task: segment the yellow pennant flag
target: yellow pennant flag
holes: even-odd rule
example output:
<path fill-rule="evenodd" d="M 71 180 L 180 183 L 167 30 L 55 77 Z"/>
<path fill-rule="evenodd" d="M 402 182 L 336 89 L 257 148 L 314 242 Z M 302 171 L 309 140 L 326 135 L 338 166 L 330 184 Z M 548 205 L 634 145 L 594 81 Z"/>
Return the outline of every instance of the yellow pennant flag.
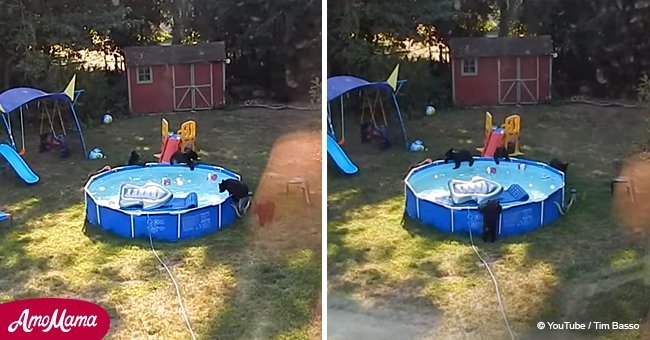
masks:
<path fill-rule="evenodd" d="M 76 78 L 76 74 L 75 74 L 67 86 L 64 92 L 70 99 L 72 101 L 74 100 L 75 84 Z"/>
<path fill-rule="evenodd" d="M 386 82 L 392 87 L 395 92 L 397 89 L 397 85 L 399 69 L 399 64 L 397 64 L 395 68 L 389 77 Z"/>

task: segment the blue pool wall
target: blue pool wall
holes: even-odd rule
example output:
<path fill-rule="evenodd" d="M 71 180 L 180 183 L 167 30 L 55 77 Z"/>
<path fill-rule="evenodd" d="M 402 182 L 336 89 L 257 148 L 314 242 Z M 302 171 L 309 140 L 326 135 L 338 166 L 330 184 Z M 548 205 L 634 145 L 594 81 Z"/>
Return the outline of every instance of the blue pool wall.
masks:
<path fill-rule="evenodd" d="M 142 211 L 115 209 L 96 203 L 87 188 L 93 180 L 119 172 L 143 168 L 140 166 L 123 166 L 92 177 L 85 186 L 86 219 L 91 224 L 126 238 L 148 238 L 150 229 L 152 239 L 157 240 L 172 242 L 198 237 L 215 232 L 233 223 L 237 218 L 234 209 L 231 205 L 233 201 L 232 197 L 228 197 L 225 201 L 217 205 L 210 205 L 184 210 L 143 212 Z M 220 167 L 200 164 L 195 167 L 222 173 L 241 180 L 240 175 Z M 167 164 L 153 163 L 144 166 L 151 167 L 179 166 Z"/>
<path fill-rule="evenodd" d="M 460 233 L 467 234 L 471 230 L 473 235 L 482 235 L 483 217 L 476 206 L 466 207 L 458 207 L 445 205 L 440 203 L 418 198 L 408 181 L 413 174 L 423 171 L 428 171 L 437 166 L 444 164 L 444 161 L 438 161 L 411 170 L 405 179 L 405 210 L 408 216 L 427 226 L 432 226 L 441 231 L 449 233 Z M 562 176 L 562 186 L 554 191 L 543 200 L 526 202 L 521 204 L 503 207 L 498 228 L 498 236 L 511 236 L 523 234 L 539 228 L 544 225 L 556 221 L 561 215 L 556 203 L 563 207 L 565 191 L 565 178 L 562 172 L 544 163 L 521 159 L 511 158 L 511 162 L 525 164 L 529 166 L 541 167 L 548 171 Z M 492 160 L 492 158 L 476 157 L 475 160 Z"/>

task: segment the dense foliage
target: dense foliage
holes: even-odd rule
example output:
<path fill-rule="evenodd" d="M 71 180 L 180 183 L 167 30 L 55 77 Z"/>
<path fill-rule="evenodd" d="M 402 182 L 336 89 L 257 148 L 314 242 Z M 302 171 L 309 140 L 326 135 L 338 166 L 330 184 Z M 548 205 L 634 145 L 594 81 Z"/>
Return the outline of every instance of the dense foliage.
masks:
<path fill-rule="evenodd" d="M 107 110 L 118 112 L 126 112 L 126 85 L 119 57 L 126 46 L 153 44 L 168 41 L 175 44 L 225 41 L 228 55 L 232 61 L 228 71 L 228 88 L 232 90 L 231 95 L 240 100 L 252 99 L 253 94 L 287 100 L 308 98 L 313 78 L 320 75 L 321 35 L 321 2 L 316 0 L 301 1 L 297 0 L 258 0 L 242 1 L 226 0 L 217 2 L 209 0 L 109 0 L 87 1 L 57 0 L 0 0 L 0 13 L 5 19 L 0 24 L 0 77 L 3 89 L 18 86 L 31 86 L 50 91 L 61 90 L 73 73 L 78 74 L 79 87 L 85 87 L 87 101 L 79 101 L 88 112 L 83 116 L 94 120 Z M 91 66 L 85 57 L 88 51 L 100 51 L 107 55 L 107 61 Z"/>
<path fill-rule="evenodd" d="M 398 60 L 403 68 L 402 77 L 410 80 L 406 103 L 419 108 L 426 103 L 450 103 L 448 91 L 442 91 L 450 88 L 448 63 L 428 55 L 405 57 L 405 43 L 417 42 L 426 46 L 444 50 L 449 37 L 464 36 L 482 36 L 489 32 L 502 36 L 537 35 L 547 34 L 551 36 L 558 56 L 554 62 L 554 89 L 556 97 L 584 94 L 602 97 L 636 96 L 640 76 L 649 69 L 650 57 L 650 0 L 580 0 L 574 1 L 552 0 L 461 0 L 403 1 L 396 7 L 391 1 L 333 0 L 328 2 L 328 75 L 353 74 L 373 80 L 384 79 Z M 417 59 L 426 59 L 429 66 L 427 73 L 421 65 L 423 62 Z"/>

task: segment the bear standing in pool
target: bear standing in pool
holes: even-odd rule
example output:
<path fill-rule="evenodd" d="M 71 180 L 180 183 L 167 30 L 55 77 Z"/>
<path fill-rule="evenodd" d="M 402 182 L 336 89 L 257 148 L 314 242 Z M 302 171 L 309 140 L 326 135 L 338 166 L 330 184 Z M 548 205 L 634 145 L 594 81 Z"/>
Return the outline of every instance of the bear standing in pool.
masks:
<path fill-rule="evenodd" d="M 468 161 L 470 167 L 474 165 L 474 160 L 471 154 L 468 150 L 460 150 L 456 151 L 452 148 L 445 153 L 445 163 L 448 163 L 452 159 L 455 163 L 455 167 L 452 169 L 458 169 L 463 161 Z"/>
<path fill-rule="evenodd" d="M 479 207 L 479 211 L 483 216 L 483 232 L 482 237 L 484 242 L 488 242 L 489 238 L 490 242 L 495 242 L 498 227 L 499 217 L 502 211 L 502 207 L 497 200 L 490 200 L 485 204 Z"/>

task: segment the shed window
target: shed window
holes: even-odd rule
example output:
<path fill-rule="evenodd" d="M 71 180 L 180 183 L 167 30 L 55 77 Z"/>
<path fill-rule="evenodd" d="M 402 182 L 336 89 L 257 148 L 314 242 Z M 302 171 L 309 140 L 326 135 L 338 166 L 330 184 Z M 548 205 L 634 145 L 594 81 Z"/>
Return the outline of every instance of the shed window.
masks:
<path fill-rule="evenodd" d="M 151 67 L 138 67 L 137 70 L 137 84 L 149 84 L 153 82 L 152 69 Z"/>
<path fill-rule="evenodd" d="M 461 75 L 466 76 L 472 76 L 477 75 L 477 62 L 476 58 L 465 58 L 467 59 L 462 59 L 461 66 Z"/>

